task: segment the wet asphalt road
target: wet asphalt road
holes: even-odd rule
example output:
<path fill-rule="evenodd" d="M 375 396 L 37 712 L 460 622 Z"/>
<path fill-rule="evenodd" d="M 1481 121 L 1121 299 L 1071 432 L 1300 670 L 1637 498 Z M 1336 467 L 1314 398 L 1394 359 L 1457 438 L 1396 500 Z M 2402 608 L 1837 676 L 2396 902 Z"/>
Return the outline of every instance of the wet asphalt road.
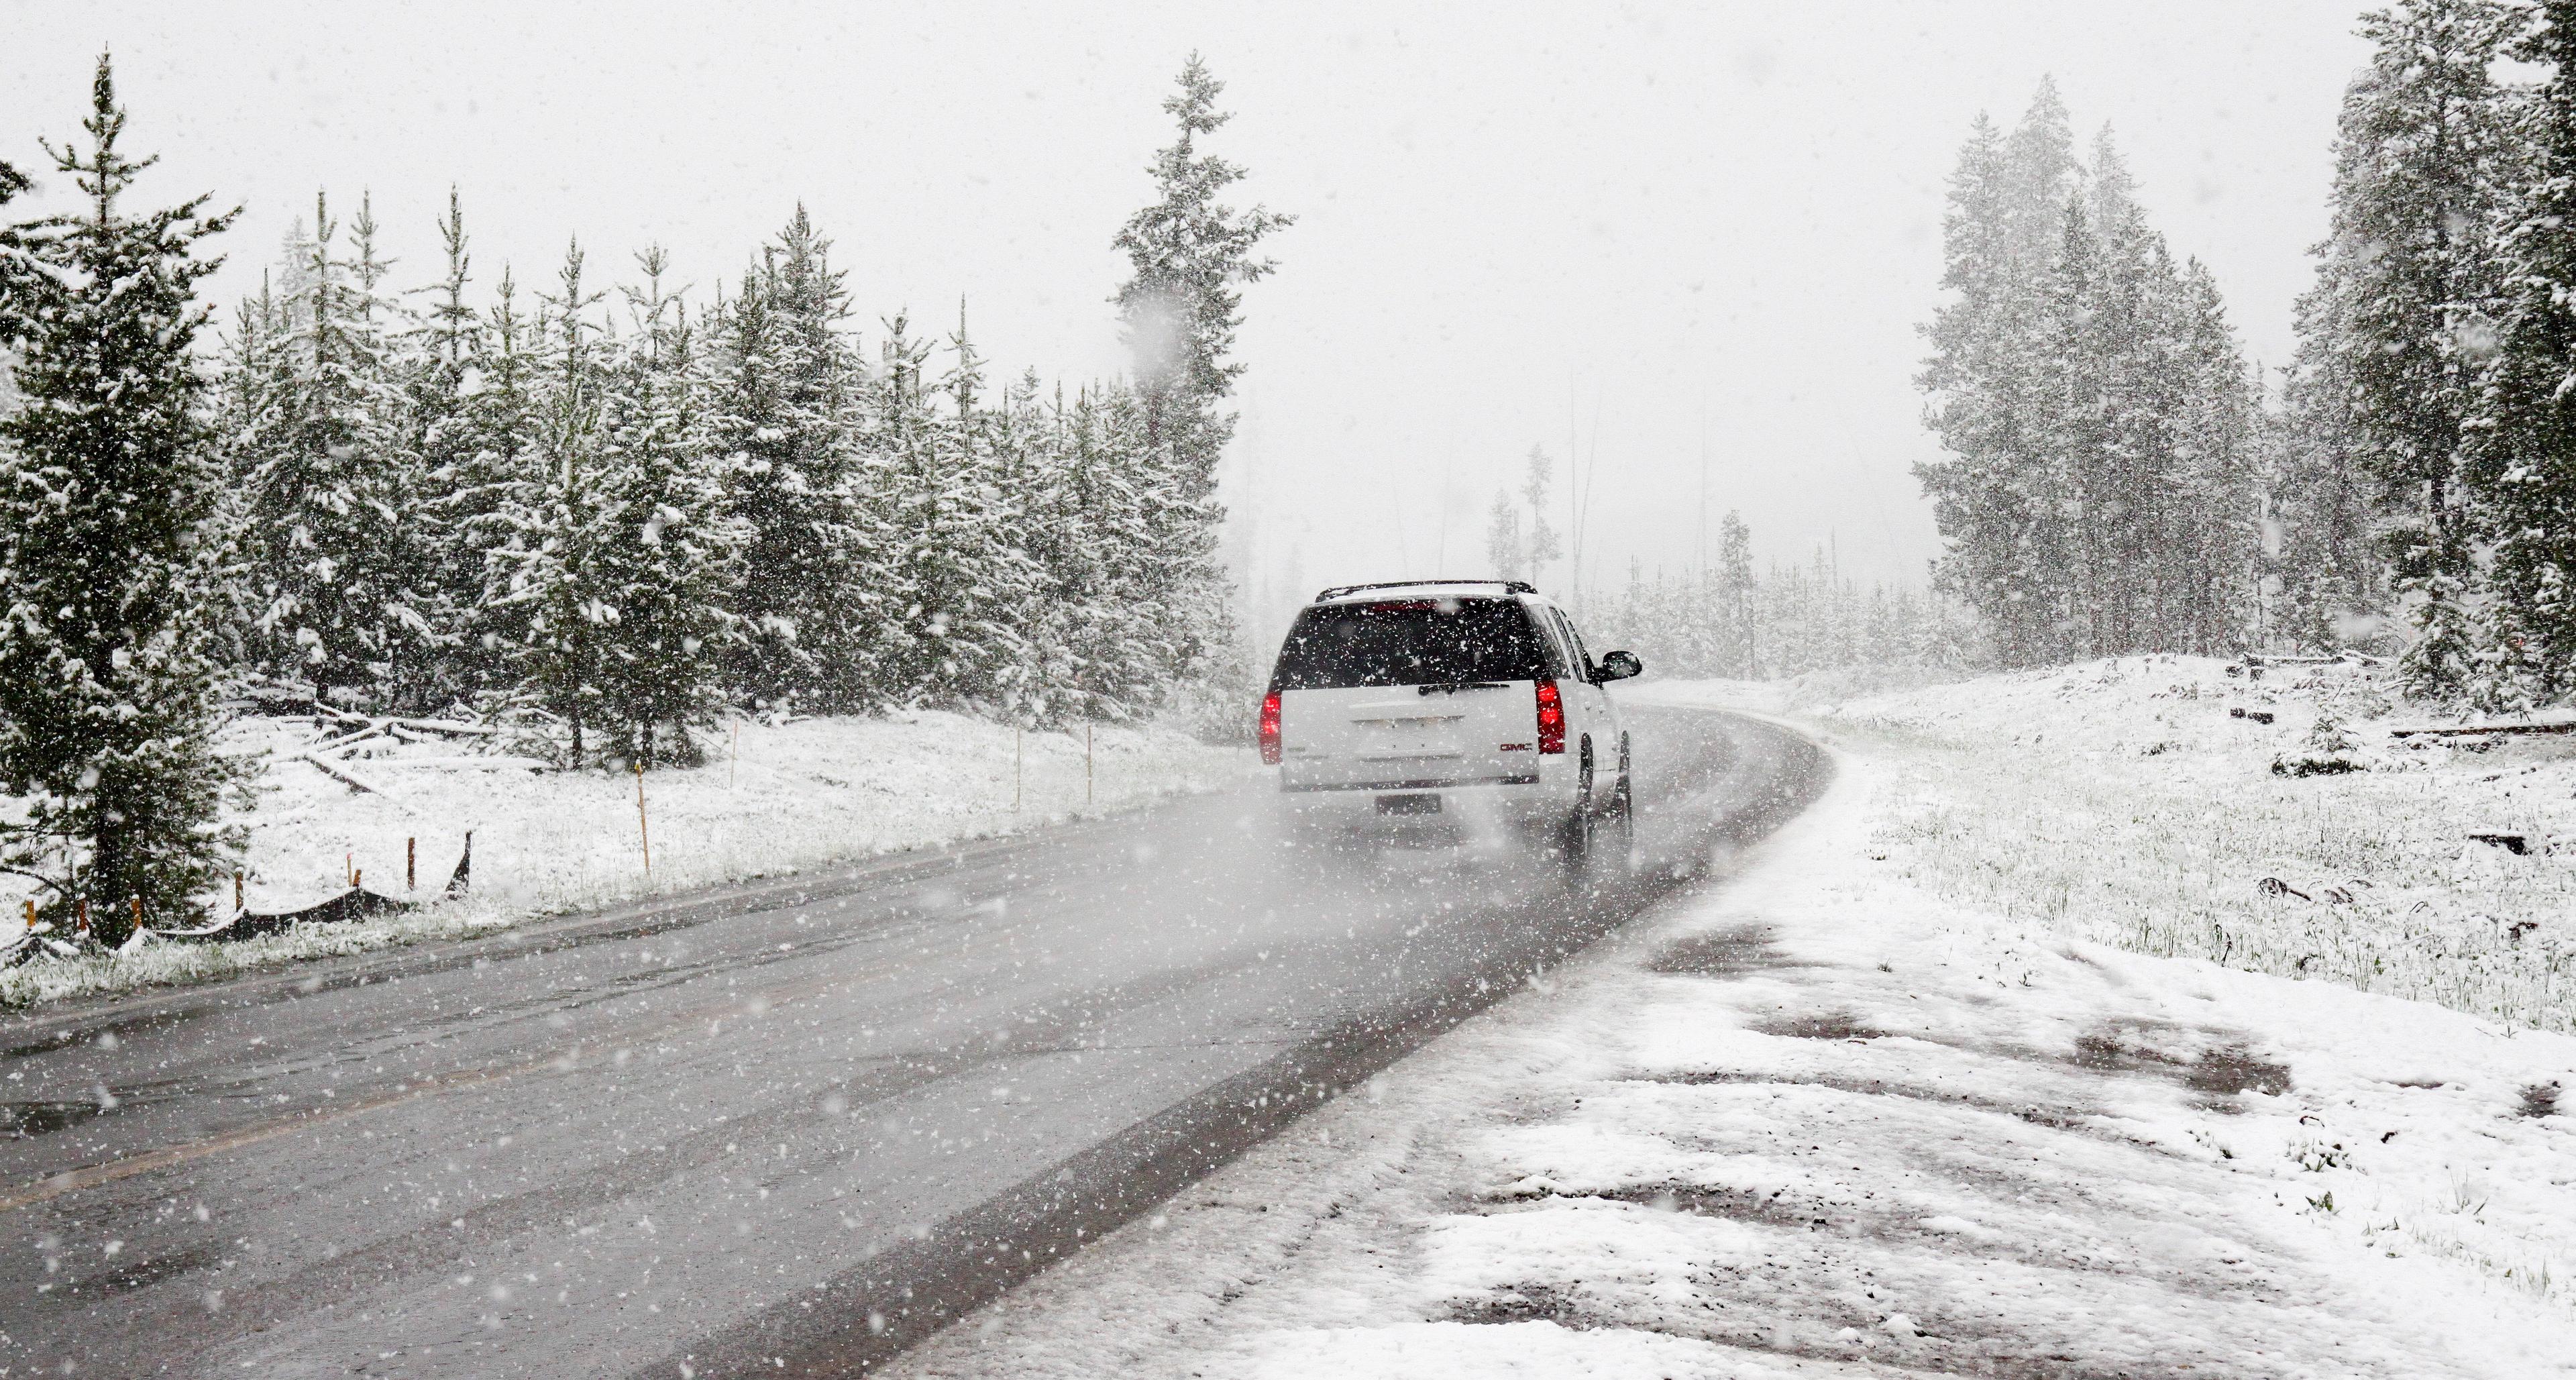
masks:
<path fill-rule="evenodd" d="M 1379 858 L 1318 857 L 1278 847 L 1258 787 L 1030 837 L 531 927 L 492 939 L 320 963 L 233 983 L 57 1009 L 0 1022 L 0 1374 L 517 1377 L 854 1374 L 1157 1202 L 1525 981 L 1812 800 L 1829 770 L 1813 747 L 1782 729 L 1719 713 L 1633 709 L 1640 879 L 1585 901 L 1538 860 L 1411 853 Z"/>

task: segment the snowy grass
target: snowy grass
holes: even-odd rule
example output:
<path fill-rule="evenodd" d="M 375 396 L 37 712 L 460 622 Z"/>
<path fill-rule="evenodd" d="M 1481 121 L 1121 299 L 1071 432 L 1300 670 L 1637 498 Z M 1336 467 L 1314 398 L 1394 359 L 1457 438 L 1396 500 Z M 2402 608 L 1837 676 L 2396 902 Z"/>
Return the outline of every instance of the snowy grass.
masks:
<path fill-rule="evenodd" d="M 2274 667 L 2258 682 L 2209 659 L 2143 656 L 1917 689 L 1791 712 L 1795 718 L 1889 762 L 1894 796 L 1876 845 L 1934 894 L 2100 943 L 2425 1000 L 2534 1029 L 2576 1030 L 2576 851 L 2542 852 L 2550 838 L 2576 843 L 2576 737 L 2510 738 L 2467 746 L 2399 747 L 2386 728 L 2430 719 L 2394 704 L 2363 667 Z M 1653 686 L 1668 701 L 1746 703 L 1741 686 Z M 2324 757 L 2360 768 L 2333 775 L 2280 776 L 2272 764 Z M 2524 857 L 2469 838 L 2470 833 L 2525 834 L 2536 851 Z M 2314 746 L 2322 715 L 2353 745 L 2331 754 Z"/>
<path fill-rule="evenodd" d="M 256 806 L 237 820 L 250 830 L 244 891 L 254 911 L 308 906 L 344 890 L 353 872 L 368 889 L 398 897 L 437 898 L 471 830 L 474 854 L 470 899 L 397 916 L 221 944 L 148 943 L 127 954 L 40 958 L 0 973 L 0 1008 L 161 983 L 211 980 L 282 962 L 483 933 L 531 916 L 591 910 L 647 897 L 1016 831 L 1227 785 L 1252 770 L 1247 752 L 1208 746 L 1170 727 L 1094 729 L 1088 775 L 1082 733 L 1015 733 L 1011 728 L 949 713 L 927 711 L 876 718 L 826 718 L 728 728 L 706 766 L 647 774 L 640 819 L 635 778 L 604 773 L 481 769 L 442 744 L 384 744 L 343 767 L 381 790 L 360 794 L 293 757 L 314 735 L 308 720 L 249 719 L 228 730 L 225 751 L 268 754 Z M 15 892 L 0 895 L 0 925 L 18 925 Z M 406 886 L 406 848 L 415 857 L 414 886 Z"/>

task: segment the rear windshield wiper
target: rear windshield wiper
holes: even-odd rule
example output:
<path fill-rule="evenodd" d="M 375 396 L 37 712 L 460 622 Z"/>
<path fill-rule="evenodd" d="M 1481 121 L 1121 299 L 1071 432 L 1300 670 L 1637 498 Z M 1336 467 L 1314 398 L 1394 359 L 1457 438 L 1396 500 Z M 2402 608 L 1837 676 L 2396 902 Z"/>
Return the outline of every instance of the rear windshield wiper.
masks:
<path fill-rule="evenodd" d="M 1418 694 L 1427 696 L 1437 693 L 1453 693 L 1464 690 L 1503 689 L 1508 687 L 1508 682 L 1490 681 L 1459 681 L 1452 682 L 1425 684 L 1418 687 Z"/>

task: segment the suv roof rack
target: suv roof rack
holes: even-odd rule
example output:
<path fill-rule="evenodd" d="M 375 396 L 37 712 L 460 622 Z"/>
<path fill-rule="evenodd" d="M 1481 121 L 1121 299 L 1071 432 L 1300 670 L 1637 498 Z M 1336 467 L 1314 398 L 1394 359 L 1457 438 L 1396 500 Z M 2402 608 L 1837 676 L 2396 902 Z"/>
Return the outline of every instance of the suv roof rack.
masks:
<path fill-rule="evenodd" d="M 1454 585 L 1498 585 L 1513 593 L 1538 594 L 1535 586 L 1528 582 L 1516 580 L 1472 579 L 1430 579 L 1381 582 L 1332 587 L 1321 590 L 1314 598 L 1318 602 L 1365 591 L 1427 586 Z"/>

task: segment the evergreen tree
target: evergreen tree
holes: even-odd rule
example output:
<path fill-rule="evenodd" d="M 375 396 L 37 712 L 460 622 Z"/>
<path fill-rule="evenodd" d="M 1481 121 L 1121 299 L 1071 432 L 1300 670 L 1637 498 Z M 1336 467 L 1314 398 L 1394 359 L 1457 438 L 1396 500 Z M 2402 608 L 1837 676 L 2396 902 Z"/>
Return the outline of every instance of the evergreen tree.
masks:
<path fill-rule="evenodd" d="M 322 695 L 353 704 L 415 703 L 423 689 L 434 636 L 418 586 L 424 572 L 412 515 L 421 489 L 391 337 L 396 307 L 379 292 L 384 266 L 373 256 L 372 221 L 362 210 L 356 260 L 341 260 L 332 250 L 338 227 L 318 197 L 315 231 L 286 308 L 291 327 L 262 388 L 261 411 L 244 436 L 259 570 L 257 591 L 264 663 L 281 674 L 303 674 Z"/>
<path fill-rule="evenodd" d="M 430 299 L 406 345 L 407 446 L 417 457 L 423 491 L 413 517 L 425 564 L 418 581 L 438 660 L 432 697 L 464 698 L 489 687 L 493 661 L 478 644 L 484 577 L 483 548 L 473 537 L 478 518 L 489 516 L 514 476 L 511 463 L 522 449 L 505 439 L 493 447 L 477 397 L 484 384 L 489 338 L 483 316 L 466 301 L 471 261 L 459 194 L 451 187 L 447 212 L 439 221 L 446 270 L 437 285 L 421 290 Z M 503 438 L 519 429 L 503 425 Z"/>
<path fill-rule="evenodd" d="M 2167 572 L 2157 648 L 2207 655 L 2224 654 L 2236 645 L 2249 622 L 2262 537 L 2254 504 L 2259 478 L 2262 419 L 2253 377 L 2226 316 L 2217 284 L 2205 265 L 2194 259 L 2185 264 L 2173 300 L 2174 377 L 2178 403 L 2171 422 L 2174 462 L 2164 485 L 2162 513 L 2152 556 Z"/>
<path fill-rule="evenodd" d="M 1489 514 L 1487 537 L 1487 561 L 1495 576 L 1507 580 L 1526 579 L 1529 563 L 1521 515 L 1507 489 L 1498 489 Z"/>
<path fill-rule="evenodd" d="M 2049 289 L 2065 244 L 2065 221 L 2075 170 L 2065 111 L 2052 84 L 2044 83 L 2020 125 L 2008 137 L 1980 116 L 1952 178 L 1944 227 L 1946 301 L 1924 330 L 1934 350 L 1918 380 L 1933 400 L 1926 419 L 1949 455 L 1916 468 L 1946 542 L 1936 578 L 1984 619 L 2005 665 L 2036 664 L 2063 654 L 2064 600 L 2047 582 L 2066 572 L 2062 503 L 2049 458 Z"/>
<path fill-rule="evenodd" d="M 38 880 L 57 923 L 84 901 L 101 940 L 120 942 L 136 910 L 160 924 L 193 920 L 231 848 L 216 820 L 229 769 L 211 748 L 217 710 L 207 525 L 219 483 L 193 342 L 211 314 L 194 300 L 195 284 L 217 266 L 197 246 L 231 219 L 206 212 L 207 197 L 136 216 L 122 202 L 151 160 L 127 158 L 109 60 L 102 55 L 93 81 L 88 148 L 52 152 L 85 199 L 84 210 L 18 225 L 0 245 L 0 333 L 17 354 L 13 380 L 29 404 L 0 418 L 0 787 L 27 801 L 25 822 L 0 837 L 0 864 Z M 0 178 L 0 194 L 25 186 L 14 173 Z"/>
<path fill-rule="evenodd" d="M 2073 163 L 2063 107 L 2047 86 L 2009 139 L 1980 119 L 1952 181 L 1944 285 L 1950 294 L 1926 330 L 1935 350 L 1919 380 L 1934 399 L 1927 419 L 1948 454 L 1917 469 L 1946 542 L 1935 582 L 1979 615 L 1994 653 L 2009 666 L 2150 650 L 2221 651 L 2239 636 L 2254 573 L 2255 409 L 2244 366 L 2208 275 L 2196 263 L 2177 267 L 2163 238 L 2149 224 L 2127 169 L 2106 131 L 2087 170 Z M 1830 572 L 1810 578 L 1811 587 L 1831 587 Z"/>
<path fill-rule="evenodd" d="M 867 500 L 872 488 L 859 430 L 867 374 L 843 325 L 850 313 L 843 274 L 829 267 L 829 247 L 800 206 L 776 245 L 768 248 L 719 322 L 715 394 L 708 405 L 717 446 L 729 459 L 729 508 L 749 534 L 732 603 L 743 624 L 732 676 L 738 692 L 759 704 L 845 709 L 887 699 L 871 657 L 885 612 L 901 610 L 876 575 L 883 531 Z"/>
<path fill-rule="evenodd" d="M 1749 527 L 1734 509 L 1727 512 L 1721 522 L 1718 565 L 1715 571 L 1712 607 L 1723 631 L 1708 640 L 1715 659 L 1714 674 L 1731 678 L 1762 679 L 1764 675 L 1752 629 L 1752 597 L 1756 586 Z"/>
<path fill-rule="evenodd" d="M 1142 458 L 1153 479 L 1140 487 L 1148 527 L 1160 558 L 1156 597 L 1173 631 L 1174 671 L 1184 676 L 1213 663 L 1233 638 L 1231 612 L 1215 557 L 1224 511 L 1216 500 L 1217 466 L 1238 418 L 1223 406 L 1246 366 L 1232 357 L 1241 314 L 1241 286 L 1275 272 L 1276 262 L 1257 253 L 1261 242 L 1294 221 L 1257 205 L 1240 213 L 1220 200 L 1246 170 L 1199 147 L 1232 117 L 1216 107 L 1223 88 L 1194 52 L 1184 65 L 1177 92 L 1162 104 L 1180 127 L 1175 142 L 1159 151 L 1150 167 L 1157 198 L 1128 219 L 1113 243 L 1128 256 L 1132 275 L 1114 295 L 1135 370 L 1132 401 L 1141 430 Z"/>
<path fill-rule="evenodd" d="M 596 713 L 608 753 L 645 766 L 697 763 L 702 753 L 688 730 L 713 723 L 722 706 L 719 653 L 732 625 L 722 600 L 740 533 L 724 518 L 722 485 L 698 402 L 704 387 L 684 306 L 662 286 L 668 258 L 658 247 L 637 256 L 646 283 L 626 292 L 635 328 L 606 383 L 601 429 L 600 537 L 593 555 L 598 616 L 593 622 Z"/>
<path fill-rule="evenodd" d="M 2352 521 L 2340 493 L 2358 482 L 2374 490 L 2396 582 L 2418 634 L 2401 661 L 2405 682 L 2417 693 L 2454 693 L 2476 678 L 2474 535 L 2459 472 L 2480 375 L 2493 351 L 2489 308 L 2497 292 L 2494 230 L 2521 162 L 2515 95 L 2493 76 L 2496 62 L 2528 20 L 2522 7 L 2497 0 L 2404 0 L 2366 17 L 2361 31 L 2376 45 L 2371 63 L 2347 89 L 2336 138 L 2331 235 L 2318 248 L 2318 282 L 2301 303 L 2298 407 L 2315 424 L 2306 432 L 2303 470 L 2325 496 L 2296 495 L 2289 511 L 2322 527 L 2302 540 L 2334 555 L 2330 565 L 2297 573 L 2304 587 L 2330 580 L 2337 598 L 2364 607 L 2380 583 L 2341 528 Z"/>
<path fill-rule="evenodd" d="M 1218 200 L 1246 170 L 1197 146 L 1232 118 L 1215 104 L 1224 89 L 1194 52 L 1181 73 L 1178 92 L 1162 104 L 1179 125 L 1178 140 L 1158 152 L 1151 167 L 1158 198 L 1129 219 L 1114 241 L 1130 260 L 1132 276 L 1114 296 L 1132 355 L 1148 445 L 1174 456 L 1184 499 L 1199 500 L 1214 494 L 1216 465 L 1236 418 L 1219 410 L 1246 366 L 1230 358 L 1242 317 L 1240 286 L 1275 272 L 1275 261 L 1255 255 L 1261 240 L 1293 224 L 1293 217 L 1256 207 L 1240 214 Z"/>
<path fill-rule="evenodd" d="M 2528 131 L 2535 163 L 2530 193 L 2505 234 L 2500 351 L 2486 382 L 2467 476 L 2491 513 L 2495 599 L 2492 615 L 2500 677 L 2486 688 L 2485 697 L 2555 699 L 2576 688 L 2576 402 L 2567 383 L 2576 361 L 2576 0 L 2544 0 L 2539 27 L 2521 48 L 2521 56 L 2549 67 Z M 2436 510 L 2436 537 L 2458 529 L 2446 494 Z M 2436 565 L 2424 579 L 2465 583 L 2466 578 Z"/>
<path fill-rule="evenodd" d="M 456 386 L 460 411 L 423 433 L 443 462 L 428 476 L 432 497 L 424 506 L 434 530 L 443 536 L 439 599 L 453 658 L 449 675 L 469 697 L 506 696 L 516 682 L 511 660 L 529 641 L 530 605 L 512 589 L 520 564 L 511 554 L 520 531 L 512 515 L 529 509 L 547 478 L 543 446 L 542 359 L 545 334 L 541 320 L 521 310 L 516 279 L 505 265 L 493 301 L 465 342 L 472 355 Z"/>
<path fill-rule="evenodd" d="M 610 485 L 603 435 L 607 367 L 598 324 L 588 314 L 605 295 L 584 286 L 585 256 L 575 242 L 558 274 L 559 295 L 543 297 L 542 353 L 536 376 L 535 480 L 516 487 L 500 514 L 508 536 L 490 555 L 506 579 L 492 603 L 516 614 L 524 631 L 508 651 L 525 699 L 557 717 L 568 729 L 567 765 L 582 765 L 598 751 L 603 689 L 600 665 L 606 626 L 618 616 L 607 590 L 605 550 L 614 541 L 617 516 L 607 498 Z"/>

